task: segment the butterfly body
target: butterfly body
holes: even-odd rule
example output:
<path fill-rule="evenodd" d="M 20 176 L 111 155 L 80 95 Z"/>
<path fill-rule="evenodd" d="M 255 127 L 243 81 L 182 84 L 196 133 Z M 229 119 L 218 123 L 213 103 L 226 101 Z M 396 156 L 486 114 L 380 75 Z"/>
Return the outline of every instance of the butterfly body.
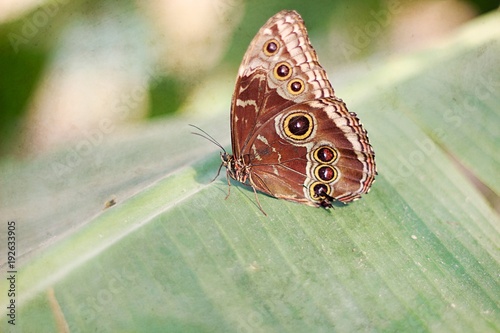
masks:
<path fill-rule="evenodd" d="M 376 173 L 374 154 L 366 133 L 355 114 L 348 111 L 343 101 L 336 97 L 324 70 L 319 64 L 316 54 L 309 41 L 304 24 L 299 14 L 294 11 L 282 11 L 271 18 L 260 30 L 249 46 L 239 70 L 231 108 L 231 134 L 233 155 L 221 153 L 222 165 L 226 167 L 227 176 L 250 186 L 254 189 L 278 198 L 314 206 L 331 207 L 333 201 L 349 202 L 368 192 Z"/>

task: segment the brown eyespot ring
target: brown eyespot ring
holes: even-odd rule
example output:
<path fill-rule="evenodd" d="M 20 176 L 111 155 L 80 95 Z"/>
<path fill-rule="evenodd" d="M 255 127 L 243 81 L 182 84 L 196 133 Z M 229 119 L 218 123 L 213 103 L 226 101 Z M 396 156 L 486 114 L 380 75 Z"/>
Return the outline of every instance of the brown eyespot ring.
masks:
<path fill-rule="evenodd" d="M 321 146 L 314 151 L 313 156 L 316 161 L 322 163 L 331 163 L 335 162 L 338 158 L 339 155 L 336 149 L 333 148 L 328 146 Z"/>
<path fill-rule="evenodd" d="M 305 88 L 304 82 L 300 79 L 297 78 L 297 79 L 290 80 L 290 81 L 287 86 L 288 88 L 289 93 L 290 93 L 293 95 L 297 95 L 303 92 Z"/>
<path fill-rule="evenodd" d="M 332 192 L 332 188 L 328 185 L 324 183 L 318 182 L 313 182 L 309 187 L 309 193 L 311 198 L 316 201 L 322 201 L 325 197 L 330 197 Z"/>
<path fill-rule="evenodd" d="M 304 140 L 308 138 L 311 134 L 314 127 L 314 123 L 313 118 L 310 114 L 303 112 L 293 112 L 286 116 L 283 122 L 283 129 L 286 136 L 294 140 Z"/>
<path fill-rule="evenodd" d="M 286 80 L 290 77 L 292 73 L 292 69 L 290 65 L 288 63 L 284 62 L 279 62 L 274 68 L 273 73 L 275 78 L 282 81 Z"/>
<path fill-rule="evenodd" d="M 270 39 L 265 43 L 263 47 L 263 51 L 266 56 L 271 56 L 277 54 L 280 48 L 280 46 L 279 42 L 275 39 Z"/>
<path fill-rule="evenodd" d="M 329 183 L 335 181 L 338 177 L 338 172 L 337 168 L 334 167 L 329 165 L 319 165 L 314 169 L 314 174 L 319 181 L 322 182 Z"/>

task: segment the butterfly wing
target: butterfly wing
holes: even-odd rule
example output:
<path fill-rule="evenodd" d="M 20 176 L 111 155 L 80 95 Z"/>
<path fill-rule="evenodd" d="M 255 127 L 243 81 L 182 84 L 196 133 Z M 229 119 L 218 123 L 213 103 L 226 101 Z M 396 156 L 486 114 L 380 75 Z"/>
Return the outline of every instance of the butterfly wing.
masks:
<path fill-rule="evenodd" d="M 360 195 L 367 192 L 374 180 L 376 172 L 375 167 L 374 154 L 365 131 L 354 114 L 349 113 L 342 101 L 330 98 L 296 104 L 284 110 L 278 115 L 262 125 L 250 140 L 249 148 L 243 151 L 243 155 L 249 155 L 251 162 L 250 183 L 257 189 L 278 198 L 299 202 L 315 206 L 322 204 L 326 196 L 344 202 L 349 202 L 360 197 Z M 293 120 L 306 122 L 306 126 L 297 131 Z"/>
<path fill-rule="evenodd" d="M 240 156 L 241 150 L 248 146 L 248 138 L 257 130 L 260 125 L 285 108 L 294 104 L 323 97 L 334 97 L 334 92 L 324 70 L 318 63 L 316 53 L 311 45 L 302 19 L 296 11 L 281 11 L 267 21 L 254 38 L 245 54 L 239 69 L 236 85 L 232 100 L 231 117 L 232 151 L 235 156 Z M 299 93 L 290 93 L 288 86 L 294 83 L 308 88 Z M 296 81 L 291 81 L 292 74 Z M 287 71 L 287 75 L 281 76 Z"/>
<path fill-rule="evenodd" d="M 282 11 L 271 18 L 260 30 L 250 45 L 241 65 L 232 102 L 231 121 L 232 145 L 235 158 L 243 160 L 249 166 L 248 177 L 251 186 L 275 197 L 307 204 L 329 206 L 332 199 L 348 202 L 367 192 L 373 181 L 376 171 L 373 151 L 366 134 L 355 114 L 349 112 L 342 101 L 336 97 L 324 70 L 318 62 L 316 54 L 309 41 L 306 30 L 300 15 L 293 11 Z"/>

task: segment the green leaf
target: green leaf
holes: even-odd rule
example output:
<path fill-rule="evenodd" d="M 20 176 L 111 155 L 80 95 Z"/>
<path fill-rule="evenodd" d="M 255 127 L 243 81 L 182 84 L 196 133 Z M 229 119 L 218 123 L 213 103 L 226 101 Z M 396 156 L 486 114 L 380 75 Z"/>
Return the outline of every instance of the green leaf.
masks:
<path fill-rule="evenodd" d="M 500 217 L 471 178 L 463 173 L 463 167 L 499 197 L 499 122 L 500 45 L 499 12 L 473 21 L 459 35 L 430 50 L 382 64 L 341 95 L 364 122 L 376 152 L 379 174 L 370 194 L 355 203 L 328 211 L 257 195 L 268 217 L 259 212 L 252 189 L 233 183 L 230 198 L 224 200 L 228 190 L 224 176 L 211 183 L 220 163 L 216 146 L 191 135 L 187 123 L 194 123 L 228 142 L 228 114 L 220 114 L 213 118 L 175 118 L 111 134 L 97 133 L 86 139 L 92 148 L 87 156 L 80 151 L 83 141 L 52 155 L 26 162 L 11 160 L 1 162 L 2 217 L 16 221 L 17 266 L 16 331 L 54 332 L 66 323 L 72 331 L 184 332 L 259 331 L 294 332 L 315 331 L 498 332 L 500 328 L 500 296 L 499 271 Z M 4 313 L 0 326 L 1 331 L 14 330 Z M 9 290 L 8 281 L 2 278 L 0 290 Z M 106 209 L 105 202 L 113 197 L 117 204 Z M 58 312 L 64 316 L 63 324 L 55 324 Z M 2 297 L 1 305 L 5 312 L 8 300 Z M 0 253 L 2 260 L 7 257 L 5 246 Z"/>

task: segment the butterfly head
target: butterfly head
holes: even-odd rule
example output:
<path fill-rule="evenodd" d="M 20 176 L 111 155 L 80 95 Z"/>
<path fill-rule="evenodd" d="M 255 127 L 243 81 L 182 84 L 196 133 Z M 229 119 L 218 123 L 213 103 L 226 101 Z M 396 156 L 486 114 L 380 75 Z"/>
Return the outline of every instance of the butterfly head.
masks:
<path fill-rule="evenodd" d="M 220 156 L 222 161 L 221 168 L 225 166 L 227 175 L 228 176 L 234 179 L 238 180 L 239 172 L 238 164 L 236 162 L 234 155 L 229 154 L 225 151 L 224 151 L 220 153 Z"/>
<path fill-rule="evenodd" d="M 224 167 L 229 171 L 234 170 L 235 168 L 235 161 L 233 155 L 228 154 L 225 150 L 220 152 L 220 156 L 222 163 L 221 168 L 222 166 Z"/>

